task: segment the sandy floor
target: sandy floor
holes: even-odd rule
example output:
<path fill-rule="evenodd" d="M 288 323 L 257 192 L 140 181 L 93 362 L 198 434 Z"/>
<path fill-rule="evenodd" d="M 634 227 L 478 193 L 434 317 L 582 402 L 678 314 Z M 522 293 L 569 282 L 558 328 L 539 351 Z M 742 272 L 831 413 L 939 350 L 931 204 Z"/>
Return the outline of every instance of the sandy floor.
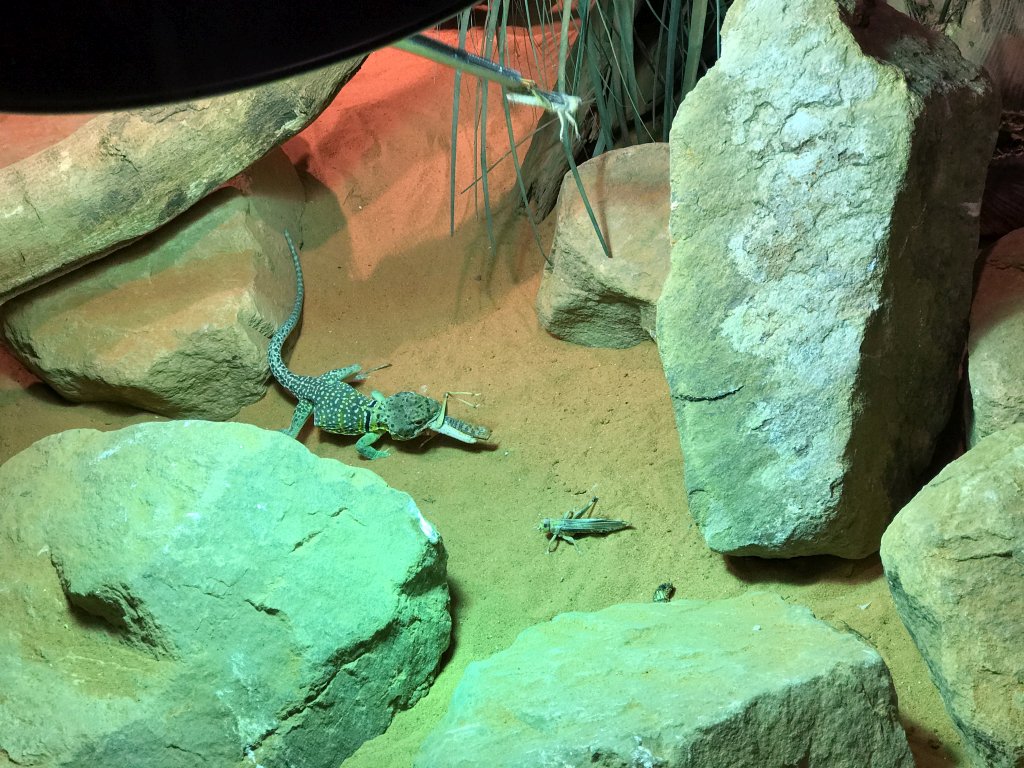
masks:
<path fill-rule="evenodd" d="M 679 598 L 716 599 L 751 589 L 770 590 L 837 626 L 854 628 L 876 646 L 892 670 L 906 726 L 919 766 L 964 765 L 960 744 L 924 666 L 892 606 L 877 556 L 854 562 L 824 557 L 787 562 L 727 559 L 706 550 L 687 513 L 683 483 L 683 464 L 664 377 L 653 342 L 625 351 L 585 349 L 558 341 L 539 328 L 533 308 L 543 261 L 525 221 L 511 213 L 509 161 L 496 168 L 491 180 L 499 247 L 492 255 L 470 190 L 457 199 L 457 233 L 448 236 L 448 175 L 452 74 L 397 51 L 376 53 L 321 119 L 285 147 L 302 172 L 309 199 L 303 227 L 307 298 L 301 332 L 289 362 L 296 371 L 315 374 L 340 365 L 393 363 L 370 383 L 385 392 L 416 388 L 438 397 L 447 389 L 482 392 L 477 411 L 455 403 L 455 414 L 491 426 L 500 444 L 495 450 L 476 450 L 439 438 L 425 445 L 382 442 L 394 455 L 371 465 L 360 460 L 350 438 L 304 432 L 304 443 L 317 454 L 371 467 L 393 486 L 410 493 L 441 532 L 448 550 L 455 637 L 433 689 L 412 709 L 397 716 L 387 733 L 365 744 L 345 765 L 371 768 L 408 767 L 420 741 L 438 721 L 466 664 L 508 646 L 522 629 L 564 611 L 591 611 L 619 601 L 648 601 L 659 582 L 673 581 Z M 0 357 L 0 461 L 48 434 L 75 427 L 113 429 L 156 417 L 115 407 L 65 404 L 4 353 Z M 580 506 L 595 485 L 601 514 L 630 520 L 635 529 L 587 542 L 583 557 L 564 546 L 547 556 L 538 519 Z M 265 399 L 240 413 L 237 420 L 274 428 L 287 425 L 293 403 L 273 387 Z M 460 190 L 473 180 L 472 95 L 467 83 L 460 137 Z M 509 144 L 494 101 L 490 131 L 493 157 Z M 526 108 L 515 113 L 520 137 L 526 134 L 535 114 Z"/>

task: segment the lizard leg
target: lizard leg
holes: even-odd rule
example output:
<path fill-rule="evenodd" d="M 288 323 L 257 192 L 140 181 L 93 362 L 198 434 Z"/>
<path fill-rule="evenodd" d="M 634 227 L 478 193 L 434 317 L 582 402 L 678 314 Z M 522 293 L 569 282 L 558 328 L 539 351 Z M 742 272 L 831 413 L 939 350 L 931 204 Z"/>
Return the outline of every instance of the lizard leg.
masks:
<path fill-rule="evenodd" d="M 361 366 L 356 364 L 342 368 L 333 369 L 323 374 L 318 378 L 332 381 L 345 382 L 351 379 L 358 381 L 365 377 L 370 371 L 361 372 Z"/>
<path fill-rule="evenodd" d="M 384 458 L 390 455 L 390 451 L 386 450 L 378 450 L 372 447 L 372 444 L 382 436 L 376 433 L 370 432 L 360 437 L 356 444 L 356 449 L 361 456 L 370 460 L 374 460 Z"/>
<path fill-rule="evenodd" d="M 297 438 L 299 432 L 308 419 L 313 409 L 312 402 L 305 400 L 300 400 L 297 405 L 293 414 L 291 423 L 289 427 L 280 431 L 293 438 Z"/>
<path fill-rule="evenodd" d="M 367 379 L 370 374 L 376 371 L 391 367 L 391 363 L 385 363 L 350 376 L 351 380 L 359 382 Z"/>
<path fill-rule="evenodd" d="M 362 370 L 358 364 L 330 371 L 324 375 L 342 382 L 358 382 L 365 381 L 371 373 L 391 366 L 389 362 L 366 370 Z"/>

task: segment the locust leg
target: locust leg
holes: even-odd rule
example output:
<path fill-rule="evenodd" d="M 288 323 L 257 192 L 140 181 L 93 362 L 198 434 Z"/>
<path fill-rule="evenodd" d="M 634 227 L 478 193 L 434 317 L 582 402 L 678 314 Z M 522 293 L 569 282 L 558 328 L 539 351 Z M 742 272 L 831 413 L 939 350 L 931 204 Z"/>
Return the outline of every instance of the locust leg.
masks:
<path fill-rule="evenodd" d="M 599 498 L 595 496 L 582 507 L 578 511 L 566 513 L 566 516 L 578 519 L 588 512 L 592 511 Z"/>
<path fill-rule="evenodd" d="M 557 547 L 558 540 L 563 540 L 572 545 L 577 553 L 578 554 L 582 554 L 582 549 L 580 544 L 570 535 L 562 533 L 557 533 L 553 535 L 552 540 L 553 546 L 549 543 L 548 553 L 553 552 Z"/>
<path fill-rule="evenodd" d="M 286 429 L 279 430 L 293 438 L 297 438 L 299 432 L 308 419 L 313 409 L 313 402 L 306 400 L 300 400 L 294 410 L 290 426 Z"/>
<path fill-rule="evenodd" d="M 378 440 L 382 435 L 371 432 L 360 437 L 356 444 L 356 448 L 359 454 L 365 458 L 372 460 L 385 458 L 390 455 L 390 450 L 379 450 L 372 447 L 372 444 Z"/>
<path fill-rule="evenodd" d="M 580 543 L 576 541 L 573 537 L 564 535 L 560 538 L 564 539 L 573 546 L 575 551 L 578 555 L 582 555 L 582 547 Z"/>
<path fill-rule="evenodd" d="M 575 513 L 571 510 L 565 513 L 561 519 L 552 521 L 545 520 L 542 524 L 542 528 L 547 530 L 551 533 L 551 538 L 546 551 L 549 554 L 556 550 L 559 540 L 564 540 L 573 546 L 578 554 L 582 554 L 580 546 L 573 537 L 563 532 L 563 527 L 562 523 L 567 520 L 572 519 Z"/>

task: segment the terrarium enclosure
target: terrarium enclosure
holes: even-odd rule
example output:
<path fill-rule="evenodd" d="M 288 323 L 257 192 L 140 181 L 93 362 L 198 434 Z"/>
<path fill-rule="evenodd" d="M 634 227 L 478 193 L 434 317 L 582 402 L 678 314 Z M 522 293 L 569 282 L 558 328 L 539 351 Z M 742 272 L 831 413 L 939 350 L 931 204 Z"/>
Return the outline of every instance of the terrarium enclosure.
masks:
<path fill-rule="evenodd" d="M 1015 2 L 842 0 L 482 3 L 414 38 L 250 88 L 88 114 L 0 114 L 0 766 L 279 766 L 1024 766 L 1024 14 Z"/>

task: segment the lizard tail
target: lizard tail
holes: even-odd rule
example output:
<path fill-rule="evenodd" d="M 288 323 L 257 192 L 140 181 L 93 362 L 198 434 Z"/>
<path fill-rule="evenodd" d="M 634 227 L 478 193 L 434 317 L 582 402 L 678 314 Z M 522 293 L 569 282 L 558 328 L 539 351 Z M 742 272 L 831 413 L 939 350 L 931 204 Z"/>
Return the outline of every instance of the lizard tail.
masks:
<path fill-rule="evenodd" d="M 296 325 L 301 313 L 304 296 L 304 285 L 302 271 L 298 252 L 289 232 L 285 230 L 284 234 L 292 259 L 296 276 L 296 296 L 292 311 L 284 323 L 272 336 L 268 350 L 268 360 L 271 373 L 285 388 L 292 390 L 291 382 L 297 376 L 289 370 L 284 363 L 281 354 L 283 344 Z"/>

